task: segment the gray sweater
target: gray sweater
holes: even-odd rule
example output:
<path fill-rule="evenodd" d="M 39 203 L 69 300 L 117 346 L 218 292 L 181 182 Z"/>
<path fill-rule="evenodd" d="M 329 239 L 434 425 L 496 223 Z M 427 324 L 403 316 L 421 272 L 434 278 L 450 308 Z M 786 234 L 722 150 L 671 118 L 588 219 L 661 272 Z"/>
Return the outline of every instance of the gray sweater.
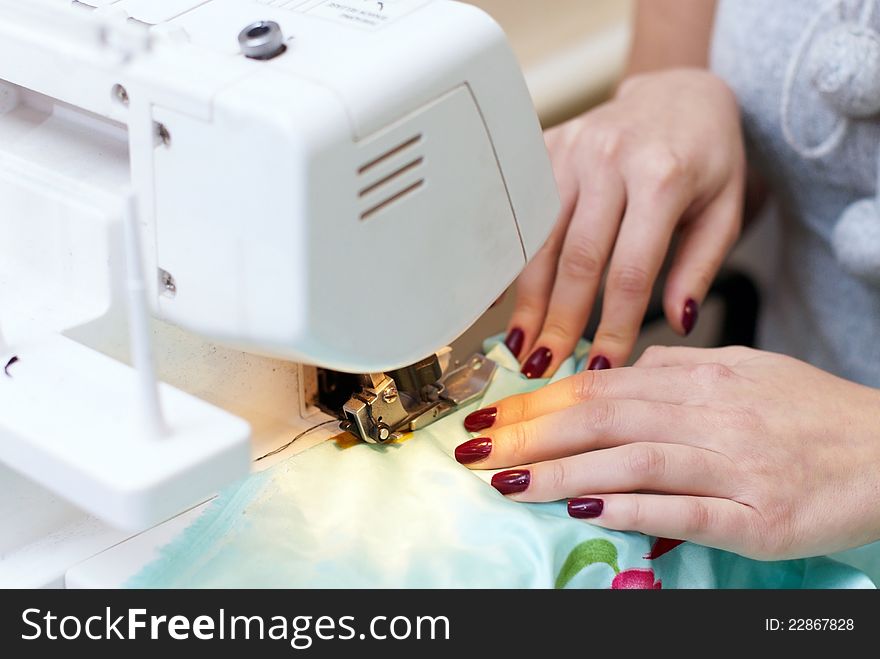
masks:
<path fill-rule="evenodd" d="M 774 253 L 767 253 L 777 268 L 765 302 L 759 335 L 762 348 L 789 354 L 849 379 L 880 388 L 880 214 L 878 210 L 878 156 L 880 152 L 880 34 L 880 0 L 720 0 L 716 23 L 711 67 L 733 87 L 741 106 L 751 162 L 764 174 L 776 198 L 782 238 Z"/>

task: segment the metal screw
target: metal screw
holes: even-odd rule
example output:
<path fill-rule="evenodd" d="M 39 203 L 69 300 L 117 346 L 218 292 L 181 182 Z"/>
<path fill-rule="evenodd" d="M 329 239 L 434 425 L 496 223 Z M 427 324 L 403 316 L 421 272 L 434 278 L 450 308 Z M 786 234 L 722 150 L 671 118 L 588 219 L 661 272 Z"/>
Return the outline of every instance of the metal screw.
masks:
<path fill-rule="evenodd" d="M 264 60 L 271 59 L 283 53 L 286 49 L 284 42 L 284 36 L 278 23 L 271 21 L 258 21 L 244 28 L 239 35 L 238 39 L 243 54 L 250 59 Z"/>
<path fill-rule="evenodd" d="M 168 272 L 162 269 L 159 270 L 160 281 L 164 294 L 169 297 L 173 297 L 176 295 L 177 289 L 176 283 L 172 275 Z"/>
<path fill-rule="evenodd" d="M 421 393 L 423 400 L 433 402 L 437 402 L 440 398 L 442 390 L 442 385 L 438 386 L 437 384 L 426 385 L 426 386 L 422 388 Z"/>
<path fill-rule="evenodd" d="M 165 125 L 157 122 L 156 127 L 156 133 L 157 137 L 161 143 L 165 146 L 170 146 L 171 140 L 171 135 L 169 131 Z"/>
<path fill-rule="evenodd" d="M 382 395 L 382 397 L 385 403 L 390 404 L 394 403 L 398 398 L 398 391 L 394 387 L 390 387 L 385 389 Z"/>
<path fill-rule="evenodd" d="M 113 96 L 118 102 L 127 107 L 129 104 L 130 99 L 126 88 L 119 84 L 115 84 L 112 89 Z"/>
<path fill-rule="evenodd" d="M 384 442 L 388 440 L 390 436 L 390 429 L 386 427 L 379 428 L 378 436 L 380 441 Z"/>

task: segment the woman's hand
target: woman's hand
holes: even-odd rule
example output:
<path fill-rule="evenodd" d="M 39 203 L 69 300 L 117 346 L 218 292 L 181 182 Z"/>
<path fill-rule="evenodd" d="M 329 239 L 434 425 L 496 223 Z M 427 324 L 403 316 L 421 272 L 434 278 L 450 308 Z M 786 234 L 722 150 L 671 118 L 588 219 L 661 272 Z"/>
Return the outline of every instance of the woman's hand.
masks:
<path fill-rule="evenodd" d="M 495 488 L 519 501 L 547 501 L 569 498 L 569 514 L 605 527 L 691 541 L 761 559 L 802 557 L 833 552 L 880 539 L 880 391 L 845 381 L 794 359 L 741 347 L 717 349 L 650 348 L 634 367 L 575 375 L 531 394 L 512 397 L 467 418 L 468 429 L 489 425 L 485 436 L 457 448 L 458 460 L 480 470 L 527 465 L 493 476 Z"/>
<path fill-rule="evenodd" d="M 562 197 L 562 212 L 552 236 L 518 280 L 516 307 L 508 330 L 507 347 L 524 361 L 523 372 L 530 377 L 550 376 L 571 352 L 586 326 L 606 268 L 608 273 L 601 320 L 591 355 L 591 369 L 624 365 L 633 348 L 656 279 L 676 230 L 680 230 L 680 243 L 665 289 L 664 308 L 671 326 L 684 335 L 692 329 L 700 306 L 721 264 L 740 232 L 745 178 L 745 159 L 737 103 L 731 91 L 720 79 L 702 69 L 679 69 L 629 78 L 612 101 L 547 133 L 546 139 Z"/>

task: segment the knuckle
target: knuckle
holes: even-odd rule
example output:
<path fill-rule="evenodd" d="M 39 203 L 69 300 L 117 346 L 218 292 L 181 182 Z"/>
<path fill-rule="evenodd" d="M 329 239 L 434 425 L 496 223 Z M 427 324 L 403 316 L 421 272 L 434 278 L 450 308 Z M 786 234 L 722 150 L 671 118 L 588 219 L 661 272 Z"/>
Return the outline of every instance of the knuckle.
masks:
<path fill-rule="evenodd" d="M 747 496 L 756 496 L 761 492 L 763 484 L 768 476 L 775 478 L 773 462 L 772 458 L 768 459 L 768 452 L 764 446 L 757 446 L 750 442 L 737 442 L 735 433 L 730 441 L 736 442 L 731 448 L 728 453 L 737 461 L 742 477 L 742 488 Z M 730 428 L 736 421 L 736 413 L 728 416 L 725 411 L 717 425 L 720 432 Z"/>
<path fill-rule="evenodd" d="M 640 174 L 646 181 L 649 188 L 662 190 L 677 182 L 689 180 L 687 161 L 674 152 L 668 146 L 662 145 L 660 146 L 647 146 L 640 155 L 638 168 Z"/>
<path fill-rule="evenodd" d="M 631 446 L 625 459 L 625 464 L 628 471 L 641 481 L 655 481 L 663 478 L 666 468 L 666 456 L 662 448 L 649 444 L 637 444 Z"/>
<path fill-rule="evenodd" d="M 645 297 L 650 293 L 651 287 L 651 277 L 647 270 L 639 266 L 633 265 L 619 265 L 611 269 L 608 276 L 607 286 L 610 291 L 630 297 Z"/>
<path fill-rule="evenodd" d="M 623 151 L 625 138 L 624 131 L 619 127 L 605 125 L 597 128 L 589 133 L 589 138 L 590 148 L 600 162 L 611 163 L 617 162 Z"/>
<path fill-rule="evenodd" d="M 693 498 L 687 503 L 684 513 L 685 517 L 683 526 L 685 533 L 688 537 L 700 537 L 706 534 L 711 528 L 713 521 L 713 517 L 709 505 L 697 498 Z"/>
<path fill-rule="evenodd" d="M 592 239 L 573 237 L 567 243 L 563 250 L 559 263 L 559 274 L 575 279 L 599 279 L 604 268 L 604 261 L 601 249 Z"/>
<path fill-rule="evenodd" d="M 580 330 L 576 329 L 561 319 L 557 318 L 552 319 L 548 319 L 537 342 L 540 345 L 553 344 L 547 346 L 553 348 L 559 347 L 555 344 L 570 344 L 573 345 L 580 334 Z M 560 353 L 568 352 L 568 350 L 561 350 Z"/>
<path fill-rule="evenodd" d="M 598 430 L 605 432 L 609 432 L 616 427 L 618 414 L 616 404 L 611 401 L 605 400 L 595 400 L 585 407 L 585 414 L 582 416 L 585 424 L 585 432 L 594 433 Z"/>
<path fill-rule="evenodd" d="M 718 363 L 703 363 L 689 367 L 691 379 L 698 385 L 702 387 L 713 387 L 718 385 L 735 377 L 735 373 L 728 366 Z"/>
<path fill-rule="evenodd" d="M 689 275 L 696 290 L 701 291 L 708 291 L 711 287 L 715 277 L 717 269 L 714 264 L 695 265 L 690 271 Z"/>
<path fill-rule="evenodd" d="M 530 418 L 528 415 L 530 404 L 528 395 L 517 395 L 509 398 L 504 401 L 504 407 L 505 417 L 513 420 Z"/>
<path fill-rule="evenodd" d="M 516 461 L 523 461 L 528 454 L 529 448 L 533 435 L 531 423 L 525 422 L 515 424 L 509 427 L 506 442 L 510 456 Z"/>
<path fill-rule="evenodd" d="M 556 461 L 551 463 L 550 464 L 550 473 L 548 474 L 549 480 L 549 485 L 554 493 L 559 493 L 566 492 L 566 489 L 568 481 L 568 469 L 563 461 Z"/>
<path fill-rule="evenodd" d="M 533 296 L 526 296 L 520 295 L 516 302 L 517 311 L 518 315 L 525 316 L 530 318 L 544 316 L 546 305 L 545 301 Z"/>
<path fill-rule="evenodd" d="M 628 327 L 614 327 L 600 326 L 595 335 L 593 345 L 606 347 L 609 346 L 615 346 L 619 348 L 627 348 L 635 341 L 637 329 Z M 606 349 L 605 354 L 609 357 L 613 357 L 611 356 Z"/>
<path fill-rule="evenodd" d="M 778 559 L 790 556 L 797 540 L 795 530 L 794 519 L 789 507 L 778 503 L 765 505 L 758 515 L 755 516 L 753 535 L 755 548 L 754 557 L 765 560 Z"/>
<path fill-rule="evenodd" d="M 588 401 L 602 396 L 602 387 L 596 371 L 584 371 L 573 377 L 570 380 L 572 388 L 572 393 L 574 401 Z"/>
<path fill-rule="evenodd" d="M 637 530 L 643 527 L 646 521 L 645 516 L 645 511 L 639 496 L 637 495 L 628 497 L 628 504 L 625 513 L 622 515 L 625 528 L 631 530 Z"/>
<path fill-rule="evenodd" d="M 761 420 L 757 412 L 746 407 L 737 406 L 726 410 L 724 414 L 724 420 L 727 427 L 737 432 L 751 435 L 762 429 L 762 424 Z M 756 456 L 756 462 L 761 456 Z"/>

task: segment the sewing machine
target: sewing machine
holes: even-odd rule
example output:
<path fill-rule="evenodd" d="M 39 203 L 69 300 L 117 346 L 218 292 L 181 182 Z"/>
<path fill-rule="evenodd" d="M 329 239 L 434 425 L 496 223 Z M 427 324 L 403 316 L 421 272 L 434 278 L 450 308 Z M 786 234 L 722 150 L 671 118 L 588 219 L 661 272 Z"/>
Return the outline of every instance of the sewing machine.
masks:
<path fill-rule="evenodd" d="M 255 459 L 319 424 L 325 427 L 308 441 L 319 441 L 338 425 L 367 442 L 385 443 L 443 416 L 478 393 L 491 375 L 492 364 L 478 356 L 457 364 L 445 347 L 469 327 L 512 282 L 549 235 L 559 201 L 542 136 L 523 77 L 501 30 L 481 10 L 442 0 L 0 0 L 0 439 L 0 584 L 60 585 L 67 567 L 205 500 L 226 484 L 249 473 Z"/>

